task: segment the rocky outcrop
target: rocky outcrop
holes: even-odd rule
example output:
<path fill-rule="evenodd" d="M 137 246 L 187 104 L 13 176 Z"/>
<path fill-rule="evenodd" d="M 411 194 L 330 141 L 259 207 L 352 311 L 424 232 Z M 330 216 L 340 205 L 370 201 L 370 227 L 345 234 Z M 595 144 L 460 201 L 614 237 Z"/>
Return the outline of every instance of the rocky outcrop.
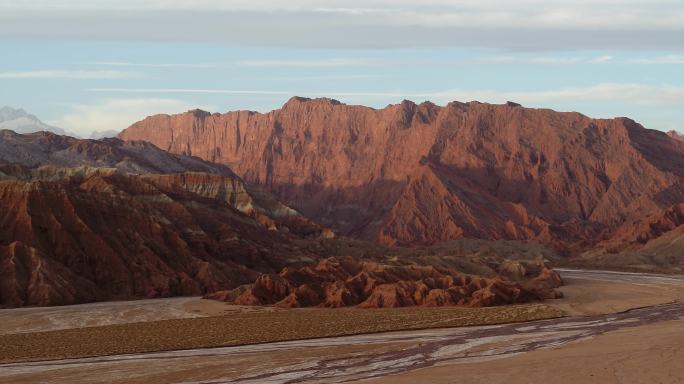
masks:
<path fill-rule="evenodd" d="M 332 308 L 354 306 L 365 308 L 420 306 L 445 306 L 458 305 L 476 307 L 510 304 L 560 297 L 560 293 L 553 289 L 563 283 L 557 273 L 540 264 L 519 264 L 513 279 L 486 278 L 464 274 L 454 269 L 423 265 L 392 265 L 349 258 L 328 258 L 315 265 L 302 268 L 285 268 L 280 273 L 260 275 L 252 284 L 242 286 L 230 291 L 219 291 L 205 296 L 209 298 L 244 305 L 272 305 L 285 308 L 318 306 Z"/>
<path fill-rule="evenodd" d="M 679 132 L 674 130 L 671 130 L 667 132 L 668 136 L 669 136 L 677 140 L 683 141 L 684 139 L 684 135 L 680 134 Z"/>
<path fill-rule="evenodd" d="M 307 216 L 341 233 L 393 245 L 429 244 L 458 237 L 535 240 L 567 252 L 586 250 L 601 241 L 607 231 L 684 201 L 684 143 L 659 132 L 646 129 L 628 118 L 592 119 L 578 113 L 562 113 L 549 110 L 524 108 L 514 104 L 498 105 L 453 102 L 443 107 L 428 102 L 417 105 L 409 101 L 379 109 L 346 105 L 330 99 L 307 99 L 294 97 L 280 109 L 264 114 L 246 111 L 212 114 L 196 110 L 178 115 L 157 115 L 138 122 L 119 134 L 122 140 L 145 140 L 171 152 L 227 164 L 248 183 L 261 186 Z"/>

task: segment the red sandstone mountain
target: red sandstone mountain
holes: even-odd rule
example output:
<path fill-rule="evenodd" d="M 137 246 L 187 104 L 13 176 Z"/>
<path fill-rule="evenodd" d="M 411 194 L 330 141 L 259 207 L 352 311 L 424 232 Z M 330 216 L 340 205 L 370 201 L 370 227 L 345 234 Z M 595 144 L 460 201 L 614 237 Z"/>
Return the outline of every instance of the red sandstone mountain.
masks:
<path fill-rule="evenodd" d="M 581 254 L 573 263 L 596 268 L 614 268 L 641 271 L 683 274 L 684 270 L 684 204 L 677 204 L 634 221 L 623 224 L 605 240 L 597 244 L 596 247 Z"/>
<path fill-rule="evenodd" d="M 363 262 L 353 258 L 332 258 L 320 261 L 317 265 L 297 269 L 285 268 L 279 274 L 263 274 L 252 284 L 241 286 L 233 290 L 216 292 L 206 297 L 243 305 L 272 305 L 285 308 L 318 306 L 323 307 L 336 307 L 357 306 L 363 308 L 399 307 L 410 306 L 438 306 L 461 305 L 476 307 L 510 304 L 560 297 L 560 293 L 552 289 L 561 285 L 561 279 L 557 273 L 541 265 L 529 263 L 517 265 L 524 271 L 518 278 L 520 282 L 466 275 L 452 268 L 418 265 L 390 265 L 373 262 Z"/>
<path fill-rule="evenodd" d="M 173 153 L 197 156 L 227 165 L 249 183 L 262 186 L 312 219 L 346 234 L 387 244 L 416 245 L 463 237 L 495 239 L 533 239 L 566 251 L 588 249 L 624 225 L 684 201 L 684 143 L 661 132 L 649 130 L 627 118 L 593 119 L 577 113 L 562 113 L 549 110 L 524 108 L 514 104 L 498 105 L 453 102 L 442 108 L 428 102 L 417 105 L 408 101 L 378 109 L 346 105 L 330 99 L 307 99 L 294 97 L 280 109 L 264 114 L 246 111 L 212 114 L 198 110 L 172 116 L 159 115 L 146 118 L 119 134 L 123 140 L 145 140 Z"/>
<path fill-rule="evenodd" d="M 542 265 L 549 256 L 545 251 L 519 245 L 494 244 L 466 241 L 427 250 L 391 249 L 370 243 L 341 239 L 331 239 L 333 233 L 320 227 L 266 193 L 248 186 L 228 168 L 183 155 L 172 155 L 146 142 L 124 142 L 118 139 L 98 140 L 80 140 L 48 133 L 21 135 L 8 131 L 0 131 L 0 306 L 53 305 L 103 300 L 202 294 L 227 291 L 246 284 L 260 284 L 279 270 L 306 271 L 300 268 L 330 255 L 355 257 L 348 262 L 359 266 L 381 265 L 394 258 L 416 266 L 374 267 L 373 278 L 380 282 L 385 270 L 393 272 L 381 290 L 372 292 L 373 301 L 364 300 L 366 306 L 385 306 L 394 285 L 398 300 L 410 290 L 442 289 L 443 302 L 436 297 L 438 290 L 426 301 L 404 298 L 392 305 L 460 304 L 491 305 L 523 301 L 551 295 L 555 274 Z M 302 275 L 295 290 L 303 284 L 320 289 L 322 282 L 341 277 L 319 267 L 315 275 Z M 506 261 L 503 257 L 531 260 L 535 262 Z M 439 276 L 439 284 L 430 279 Z M 361 259 L 375 259 L 371 264 Z"/>
<path fill-rule="evenodd" d="M 310 240 L 326 234 L 321 228 L 266 194 L 251 190 L 227 168 L 184 156 L 170 155 L 147 143 L 124 143 L 119 140 L 98 141 L 73 139 L 48 133 L 24 135 L 2 130 L 0 139 L 0 306 L 51 305 L 100 300 L 199 294 L 252 282 L 260 273 L 277 271 L 288 265 L 311 261 L 316 254 L 305 249 Z M 77 166 L 71 168 L 55 165 Z"/>

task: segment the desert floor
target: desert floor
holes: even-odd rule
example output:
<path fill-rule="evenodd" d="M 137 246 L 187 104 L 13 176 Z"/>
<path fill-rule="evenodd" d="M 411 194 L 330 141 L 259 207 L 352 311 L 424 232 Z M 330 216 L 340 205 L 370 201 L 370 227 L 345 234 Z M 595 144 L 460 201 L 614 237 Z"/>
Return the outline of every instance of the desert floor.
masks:
<path fill-rule="evenodd" d="M 675 383 L 684 381 L 680 366 L 684 358 L 684 305 L 684 279 L 680 277 L 588 271 L 561 270 L 567 285 L 563 288 L 566 298 L 548 303 L 568 313 L 569 317 L 499 325 L 418 330 L 289 341 L 230 347 L 190 349 L 164 352 L 127 354 L 86 358 L 12 363 L 0 365 L 0 382 L 25 383 L 34 382 L 95 383 L 240 382 L 253 383 L 366 381 L 370 382 L 431 383 L 501 383 L 568 382 L 627 383 Z M 121 323 L 129 319 L 140 319 L 138 312 L 155 308 L 169 318 L 180 318 L 221 315 L 226 311 L 248 311 L 244 308 L 225 308 L 221 303 L 206 303 L 197 299 L 172 299 L 152 302 L 143 309 L 135 308 L 143 302 L 114 303 L 137 315 L 112 316 L 122 311 L 100 304 L 68 307 L 67 311 L 87 311 L 90 305 L 101 309 L 90 314 L 89 325 Z M 82 316 L 55 315 L 55 309 L 13 309 L 32 320 L 27 323 L 6 325 L 2 316 L 17 317 L 0 311 L 0 321 L 6 336 L 35 335 L 35 327 L 46 326 L 61 329 L 84 324 Z M 158 319 L 154 313 L 148 313 L 149 319 Z"/>

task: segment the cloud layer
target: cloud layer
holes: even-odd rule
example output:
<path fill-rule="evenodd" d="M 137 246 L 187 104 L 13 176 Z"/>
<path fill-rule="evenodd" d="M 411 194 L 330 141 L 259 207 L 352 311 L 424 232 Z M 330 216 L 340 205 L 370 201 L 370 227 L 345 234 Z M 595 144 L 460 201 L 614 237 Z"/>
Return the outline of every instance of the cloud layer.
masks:
<path fill-rule="evenodd" d="M 56 38 L 185 41 L 210 41 L 277 46 L 344 48 L 378 48 L 432 46 L 472 46 L 514 49 L 595 49 L 599 48 L 666 49 L 681 50 L 684 39 L 684 2 L 672 0 L 521 0 L 517 1 L 473 0 L 431 0 L 418 2 L 401 0 L 325 0 L 260 1 L 160 0 L 144 1 L 122 0 L 23 0 L 0 2 L 0 38 Z"/>
<path fill-rule="evenodd" d="M 58 79 L 81 80 L 104 79 L 119 79 L 128 78 L 136 76 L 136 73 L 130 72 L 107 70 L 98 71 L 86 70 L 47 70 L 22 71 L 8 72 L 0 72 L 0 79 Z"/>

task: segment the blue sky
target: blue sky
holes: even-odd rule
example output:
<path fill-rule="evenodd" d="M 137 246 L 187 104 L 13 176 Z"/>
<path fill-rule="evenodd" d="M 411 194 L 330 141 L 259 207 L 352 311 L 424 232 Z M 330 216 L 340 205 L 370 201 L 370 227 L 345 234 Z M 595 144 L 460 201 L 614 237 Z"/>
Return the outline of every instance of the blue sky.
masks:
<path fill-rule="evenodd" d="M 596 117 L 628 116 L 655 130 L 684 129 L 684 2 L 663 0 L 522 0 L 517 2 L 486 0 L 430 0 L 422 2 L 368 0 L 326 1 L 304 0 L 285 1 L 133 0 L 0 0 L 0 104 L 24 108 L 48 122 L 86 137 L 93 130 L 122 129 L 144 116 L 157 113 L 174 113 L 197 107 L 216 112 L 243 109 L 266 111 L 279 107 L 292 95 L 335 98 L 344 102 L 380 107 L 406 99 L 444 104 L 452 100 L 502 103 L 510 99 L 530 107 L 547 107 L 565 111 L 574 110 Z"/>

